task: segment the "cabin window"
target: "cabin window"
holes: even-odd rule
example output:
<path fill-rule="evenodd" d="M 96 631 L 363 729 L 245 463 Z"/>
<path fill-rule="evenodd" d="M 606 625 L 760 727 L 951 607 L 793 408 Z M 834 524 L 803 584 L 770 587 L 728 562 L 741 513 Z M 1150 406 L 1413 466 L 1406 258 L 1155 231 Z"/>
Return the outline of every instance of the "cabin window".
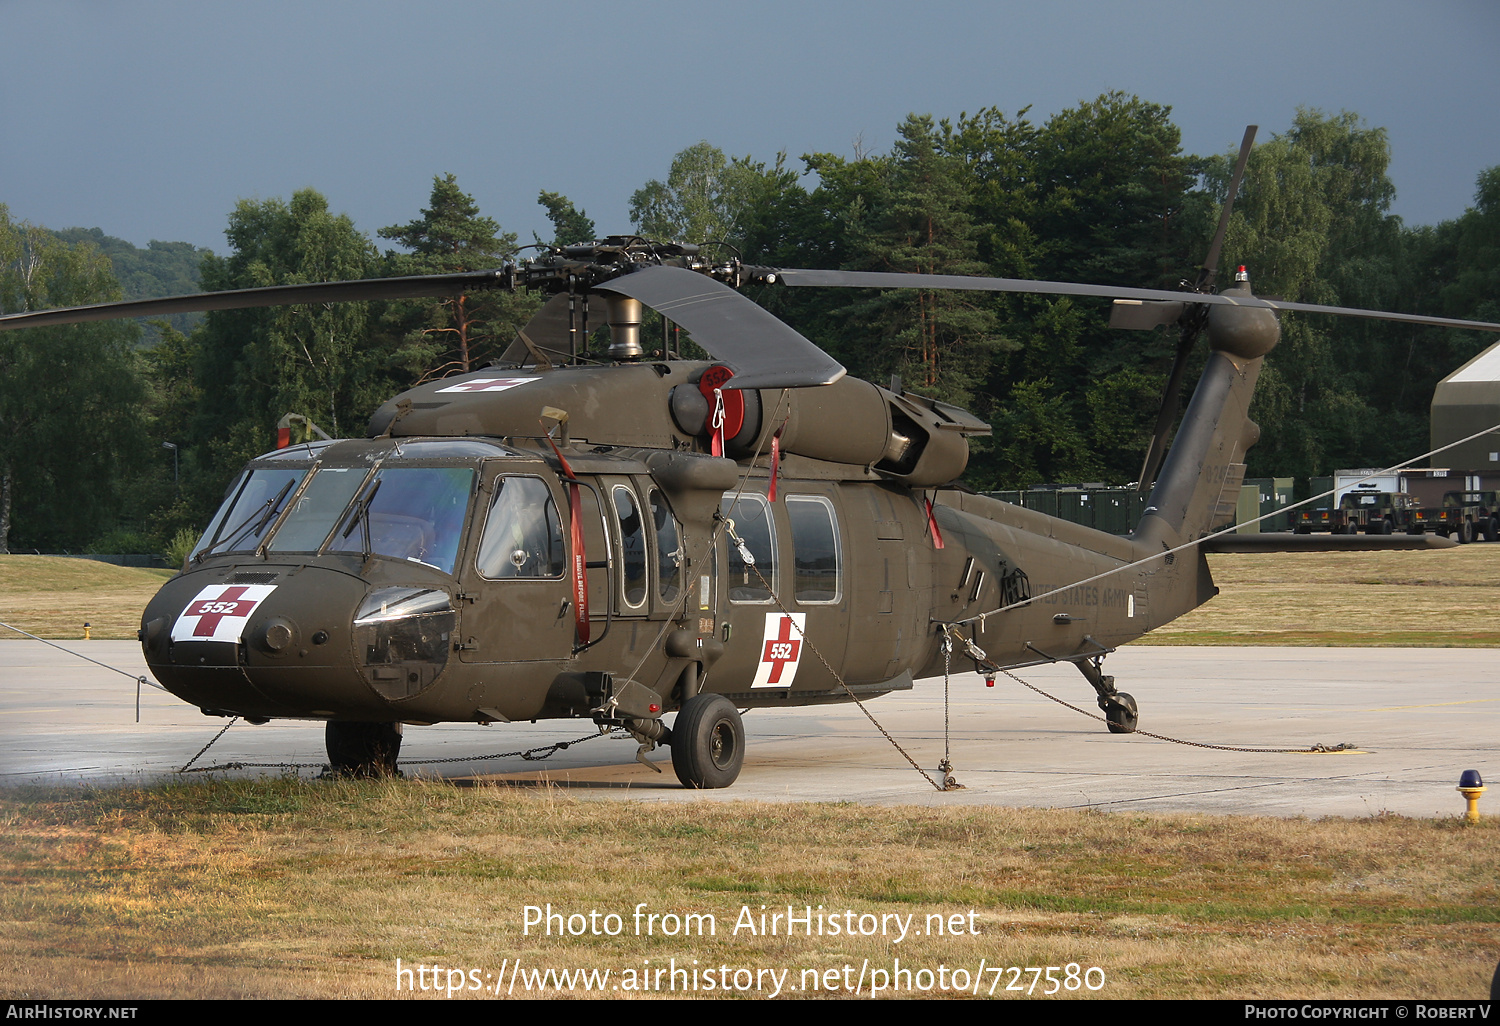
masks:
<path fill-rule="evenodd" d="M 681 586 L 683 556 L 678 525 L 660 490 L 652 489 L 649 498 L 650 507 L 656 536 L 659 594 L 662 601 L 668 603 L 675 602 L 680 594 Z"/>
<path fill-rule="evenodd" d="M 647 570 L 646 529 L 638 508 L 634 494 L 628 486 L 616 485 L 612 490 L 612 500 L 620 528 L 621 557 L 620 561 L 622 594 L 625 604 L 632 607 L 639 607 L 644 603 L 647 592 Z"/>
<path fill-rule="evenodd" d="M 827 498 L 815 496 L 788 496 L 786 506 L 792 537 L 794 557 L 794 591 L 796 601 L 801 604 L 834 603 L 840 600 L 840 547 L 833 506 Z"/>
<path fill-rule="evenodd" d="M 556 578 L 564 573 L 566 561 L 560 518 L 550 489 L 541 479 L 517 476 L 497 478 L 494 496 L 476 558 L 477 570 L 486 579 Z"/>
<path fill-rule="evenodd" d="M 723 515 L 733 522 L 734 530 L 753 559 L 753 566 L 748 564 L 732 536 L 728 541 L 728 584 L 730 601 L 738 603 L 767 603 L 772 601 L 775 586 L 776 542 L 769 504 L 764 496 L 753 494 L 740 494 L 725 492 L 720 504 Z"/>

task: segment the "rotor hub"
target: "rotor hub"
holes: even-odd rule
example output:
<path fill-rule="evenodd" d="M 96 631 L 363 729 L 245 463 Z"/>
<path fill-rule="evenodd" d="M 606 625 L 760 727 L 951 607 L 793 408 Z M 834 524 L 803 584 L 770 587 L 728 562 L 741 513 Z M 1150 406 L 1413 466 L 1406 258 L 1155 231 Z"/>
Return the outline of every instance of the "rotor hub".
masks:
<path fill-rule="evenodd" d="M 1210 346 L 1215 351 L 1248 360 L 1263 357 L 1275 348 L 1280 339 L 1280 321 L 1275 311 L 1265 307 L 1226 305 L 1215 305 L 1208 310 L 1207 324 Z M 1236 277 L 1237 286 L 1220 294 L 1230 298 L 1252 298 L 1246 271 L 1241 267 Z"/>

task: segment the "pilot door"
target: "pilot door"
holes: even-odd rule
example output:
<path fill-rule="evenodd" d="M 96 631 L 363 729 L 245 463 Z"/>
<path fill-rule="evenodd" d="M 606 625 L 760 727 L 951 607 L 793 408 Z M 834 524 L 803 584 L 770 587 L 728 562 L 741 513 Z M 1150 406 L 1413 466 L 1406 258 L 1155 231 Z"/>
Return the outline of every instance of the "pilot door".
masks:
<path fill-rule="evenodd" d="M 772 701 L 801 692 L 826 692 L 840 686 L 828 667 L 838 668 L 844 660 L 848 633 L 848 585 L 837 497 L 828 489 L 788 490 L 773 504 L 762 494 L 726 492 L 720 508 L 735 527 L 733 536 L 726 530 L 718 552 L 719 566 L 724 568 L 720 581 L 720 610 L 727 633 L 725 655 L 712 672 L 708 690 L 738 696 L 738 701 Z"/>
<path fill-rule="evenodd" d="M 574 639 L 575 624 L 570 598 L 564 530 L 566 509 L 552 483 L 535 475 L 502 472 L 497 464 L 486 465 L 474 516 L 478 542 L 471 549 L 470 563 L 461 572 L 459 657 L 466 662 L 517 662 L 567 659 Z"/>

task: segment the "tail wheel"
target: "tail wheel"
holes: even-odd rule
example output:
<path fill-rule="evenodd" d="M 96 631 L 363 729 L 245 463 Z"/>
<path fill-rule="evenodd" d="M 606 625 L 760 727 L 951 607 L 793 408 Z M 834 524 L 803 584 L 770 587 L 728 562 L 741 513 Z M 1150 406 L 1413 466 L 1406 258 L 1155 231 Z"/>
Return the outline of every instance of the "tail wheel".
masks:
<path fill-rule="evenodd" d="M 1103 705 L 1109 732 L 1117 734 L 1135 733 L 1138 725 L 1138 709 L 1135 701 L 1129 693 L 1117 692 Z"/>
<path fill-rule="evenodd" d="M 685 788 L 714 789 L 728 787 L 736 780 L 744 759 L 745 739 L 742 721 L 738 710 L 732 702 L 720 695 L 703 693 L 695 696 L 684 704 L 672 727 L 670 741 L 674 771 Z"/>
<path fill-rule="evenodd" d="M 331 773 L 336 776 L 363 778 L 400 776 L 397 764 L 402 738 L 401 723 L 330 721 L 326 724 L 325 739 Z"/>

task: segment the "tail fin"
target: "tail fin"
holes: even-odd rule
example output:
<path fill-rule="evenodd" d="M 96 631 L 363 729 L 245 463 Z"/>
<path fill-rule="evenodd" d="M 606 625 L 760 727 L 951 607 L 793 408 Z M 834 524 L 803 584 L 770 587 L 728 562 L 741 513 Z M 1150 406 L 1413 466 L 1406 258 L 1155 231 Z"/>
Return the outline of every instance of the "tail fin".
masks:
<path fill-rule="evenodd" d="M 1245 452 L 1259 439 L 1259 428 L 1247 415 L 1263 359 L 1279 340 L 1279 324 L 1273 311 L 1255 307 L 1215 306 L 1210 311 L 1208 332 L 1212 351 L 1150 497 L 1147 509 L 1131 538 L 1152 550 L 1166 549 L 1204 536 L 1233 523 L 1245 467 Z M 1243 289 L 1226 290 L 1226 295 L 1250 295 L 1247 282 Z"/>

